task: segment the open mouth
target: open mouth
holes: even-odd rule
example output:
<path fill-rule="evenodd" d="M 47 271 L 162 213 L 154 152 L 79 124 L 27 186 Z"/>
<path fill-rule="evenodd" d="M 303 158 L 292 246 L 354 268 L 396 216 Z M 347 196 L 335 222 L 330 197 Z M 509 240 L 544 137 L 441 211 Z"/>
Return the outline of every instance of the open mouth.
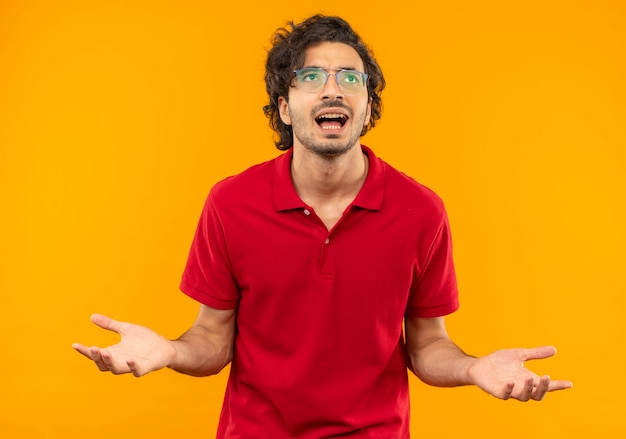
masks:
<path fill-rule="evenodd" d="M 326 113 L 328 114 L 323 114 L 314 119 L 322 129 L 335 130 L 341 129 L 344 126 L 348 119 L 348 116 L 340 113 Z"/>

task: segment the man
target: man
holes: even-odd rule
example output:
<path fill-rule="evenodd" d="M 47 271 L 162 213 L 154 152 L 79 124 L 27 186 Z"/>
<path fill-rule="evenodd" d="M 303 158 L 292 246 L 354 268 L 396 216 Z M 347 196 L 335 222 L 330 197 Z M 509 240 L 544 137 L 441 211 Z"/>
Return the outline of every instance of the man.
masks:
<path fill-rule="evenodd" d="M 94 314 L 94 324 L 122 335 L 122 342 L 107 348 L 73 346 L 102 370 L 139 376 L 166 367 L 195 376 L 213 375 L 232 362 L 218 433 L 218 438 L 291 438 L 352 437 L 409 438 L 408 368 L 427 384 L 438 386 L 476 385 L 498 398 L 540 401 L 548 391 L 570 388 L 572 383 L 537 376 L 523 367 L 524 361 L 552 357 L 555 348 L 501 350 L 480 359 L 465 354 L 447 336 L 443 317 L 457 309 L 458 301 L 448 222 L 442 202 L 434 193 L 387 165 L 359 142 L 361 136 L 379 120 L 384 77 L 367 48 L 346 22 L 336 17 L 316 16 L 276 33 L 266 66 L 266 84 L 270 101 L 264 110 L 278 136 L 276 146 L 287 153 L 217 184 L 210 193 L 201 216 L 180 288 L 201 304 L 194 326 L 173 342 L 146 328 Z"/>

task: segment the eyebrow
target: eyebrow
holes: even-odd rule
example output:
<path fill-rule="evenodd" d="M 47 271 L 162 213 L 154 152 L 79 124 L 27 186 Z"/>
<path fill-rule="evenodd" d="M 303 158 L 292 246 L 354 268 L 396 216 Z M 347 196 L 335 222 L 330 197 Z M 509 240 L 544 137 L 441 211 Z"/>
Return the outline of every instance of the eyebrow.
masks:
<path fill-rule="evenodd" d="M 310 66 L 305 66 L 301 67 L 304 69 L 309 68 L 316 68 L 326 70 L 349 70 L 360 71 L 354 67 L 348 67 L 328 68 L 315 65 L 308 65 Z"/>

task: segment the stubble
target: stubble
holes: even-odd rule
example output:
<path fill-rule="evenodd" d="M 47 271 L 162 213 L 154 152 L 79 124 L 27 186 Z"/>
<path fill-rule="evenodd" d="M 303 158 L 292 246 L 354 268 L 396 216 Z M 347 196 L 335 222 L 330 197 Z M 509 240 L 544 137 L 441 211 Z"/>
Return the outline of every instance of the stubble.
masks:
<path fill-rule="evenodd" d="M 293 135 L 303 147 L 314 154 L 326 159 L 332 159 L 343 155 L 352 149 L 355 145 L 359 144 L 359 140 L 361 136 L 362 128 L 366 119 L 366 109 L 355 115 L 352 109 L 338 100 L 324 102 L 315 108 L 307 116 L 289 109 L 292 123 Z M 320 139 L 316 132 L 314 127 L 310 129 L 308 127 L 310 122 L 318 112 L 325 108 L 340 108 L 345 110 L 350 118 L 351 130 L 347 139 L 340 140 L 341 135 L 330 132 L 324 135 L 324 139 Z"/>

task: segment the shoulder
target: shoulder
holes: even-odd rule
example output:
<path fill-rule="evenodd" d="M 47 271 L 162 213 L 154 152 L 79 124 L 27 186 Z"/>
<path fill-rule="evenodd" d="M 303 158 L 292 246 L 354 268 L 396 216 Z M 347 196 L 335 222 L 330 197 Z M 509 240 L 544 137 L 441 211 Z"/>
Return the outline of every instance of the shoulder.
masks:
<path fill-rule="evenodd" d="M 274 171 L 278 157 L 262 163 L 256 164 L 246 169 L 240 173 L 226 178 L 216 183 L 211 189 L 209 193 L 209 198 L 214 201 L 222 201 L 240 202 L 244 200 L 250 200 L 265 192 L 269 191 L 273 179 Z"/>
<path fill-rule="evenodd" d="M 418 208 L 423 211 L 426 210 L 439 215 L 443 214 L 445 210 L 444 202 L 440 196 L 433 190 L 412 177 L 397 169 L 380 159 L 379 159 L 385 171 L 385 199 L 398 203 L 404 206 Z"/>

